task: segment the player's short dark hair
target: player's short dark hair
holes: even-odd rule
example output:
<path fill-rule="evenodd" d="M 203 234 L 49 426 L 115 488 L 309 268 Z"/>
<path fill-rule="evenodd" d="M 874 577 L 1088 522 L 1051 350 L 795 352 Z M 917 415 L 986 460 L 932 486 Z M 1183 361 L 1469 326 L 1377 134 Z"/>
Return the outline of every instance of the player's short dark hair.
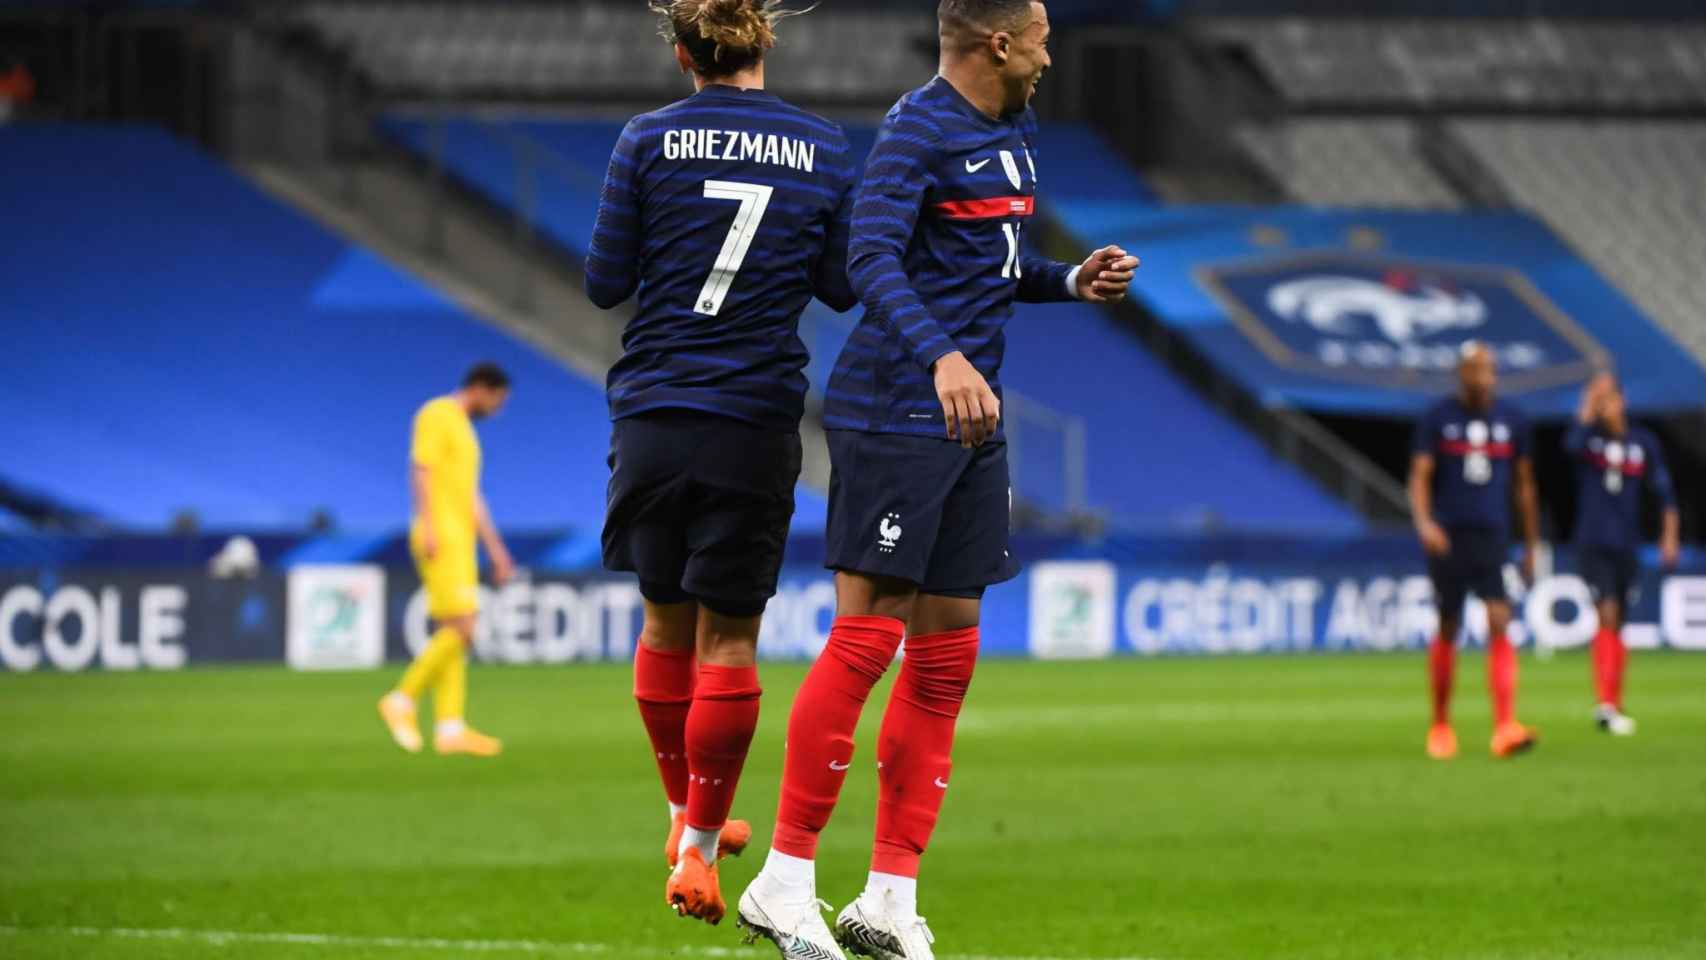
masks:
<path fill-rule="evenodd" d="M 494 362 L 479 362 L 469 369 L 463 377 L 462 387 L 478 386 L 494 390 L 508 390 L 511 383 L 508 373 Z"/>
<path fill-rule="evenodd" d="M 1023 25 L 1029 18 L 1032 0 L 940 0 L 938 11 L 939 28 L 944 35 L 975 29 L 987 31 L 1012 31 Z"/>

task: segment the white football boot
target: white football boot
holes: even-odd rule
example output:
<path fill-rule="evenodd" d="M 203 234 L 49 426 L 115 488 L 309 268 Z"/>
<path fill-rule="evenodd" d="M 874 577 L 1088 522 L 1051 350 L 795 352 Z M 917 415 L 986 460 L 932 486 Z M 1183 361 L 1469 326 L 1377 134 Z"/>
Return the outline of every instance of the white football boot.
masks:
<path fill-rule="evenodd" d="M 1610 704 L 1600 704 L 1595 711 L 1595 722 L 1600 729 L 1614 736 L 1624 737 L 1633 735 L 1636 731 L 1636 720 L 1624 714 L 1616 707 Z"/>
<path fill-rule="evenodd" d="M 792 889 L 761 871 L 742 895 L 738 906 L 737 925 L 747 931 L 745 942 L 751 944 L 762 936 L 776 945 L 783 960 L 847 960 L 823 918 L 823 911 L 831 909 L 829 904 L 817 898 L 812 888 Z"/>
<path fill-rule="evenodd" d="M 934 960 L 932 946 L 934 938 L 924 919 L 909 910 L 899 910 L 892 894 L 867 890 L 841 912 L 836 923 L 836 937 L 849 952 L 879 960 Z"/>

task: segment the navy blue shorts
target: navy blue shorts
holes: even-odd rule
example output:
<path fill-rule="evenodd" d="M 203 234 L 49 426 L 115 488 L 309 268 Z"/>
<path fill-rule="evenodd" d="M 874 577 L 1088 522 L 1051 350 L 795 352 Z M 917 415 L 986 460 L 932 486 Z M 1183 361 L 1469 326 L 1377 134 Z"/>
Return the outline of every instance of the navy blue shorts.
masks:
<path fill-rule="evenodd" d="M 1629 548 L 1582 546 L 1577 550 L 1579 571 L 1595 602 L 1610 599 L 1616 600 L 1625 611 L 1638 600 L 1639 559 L 1636 550 Z"/>
<path fill-rule="evenodd" d="M 699 602 L 715 612 L 734 617 L 758 616 L 775 592 L 795 504 L 794 491 L 801 468 L 801 444 L 797 433 L 766 430 L 732 418 L 670 410 L 616 420 L 613 428 L 606 516 L 602 539 L 605 568 L 639 573 L 642 596 L 655 603 Z"/>
<path fill-rule="evenodd" d="M 977 598 L 987 586 L 1013 579 L 1021 569 L 1009 552 L 1011 494 L 1006 444 L 993 442 L 969 450 L 952 441 L 905 435 L 833 430 L 827 432 L 832 465 L 826 538 L 826 565 L 829 569 L 896 578 L 918 584 L 922 593 Z"/>
<path fill-rule="evenodd" d="M 1429 555 L 1427 561 L 1429 575 L 1433 585 L 1436 604 L 1441 616 L 1460 619 L 1467 595 L 1473 593 L 1484 602 L 1507 601 L 1503 569 L 1509 553 L 1508 538 L 1500 531 L 1467 528 L 1445 530 L 1452 545 L 1450 551 L 1444 556 Z"/>

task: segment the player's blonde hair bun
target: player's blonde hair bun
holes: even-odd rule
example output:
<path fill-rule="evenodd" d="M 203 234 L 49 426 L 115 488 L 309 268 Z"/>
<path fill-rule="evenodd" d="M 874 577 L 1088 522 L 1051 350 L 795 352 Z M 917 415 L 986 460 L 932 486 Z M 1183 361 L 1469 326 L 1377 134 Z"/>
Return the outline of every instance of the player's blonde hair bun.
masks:
<path fill-rule="evenodd" d="M 783 18 L 805 12 L 780 9 L 780 0 L 654 0 L 650 8 L 666 20 L 663 30 L 664 39 L 685 44 L 694 53 L 696 64 L 702 68 L 740 63 L 739 69 L 761 58 L 763 52 L 773 47 L 776 41 L 776 24 Z M 702 47 L 710 47 L 711 63 L 700 62 Z"/>

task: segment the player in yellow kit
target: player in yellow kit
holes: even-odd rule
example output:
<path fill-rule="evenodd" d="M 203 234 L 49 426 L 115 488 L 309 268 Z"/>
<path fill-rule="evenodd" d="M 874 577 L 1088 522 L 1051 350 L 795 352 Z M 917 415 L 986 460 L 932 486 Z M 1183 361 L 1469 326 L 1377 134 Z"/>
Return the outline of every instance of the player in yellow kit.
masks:
<path fill-rule="evenodd" d="M 491 561 L 494 581 L 501 586 L 513 573 L 513 563 L 491 519 L 479 487 L 481 449 L 471 422 L 496 414 L 509 396 L 508 374 L 494 364 L 482 363 L 470 369 L 456 393 L 433 399 L 421 407 L 414 418 L 410 473 L 414 510 L 410 533 L 410 548 L 427 596 L 436 631 L 397 684 L 379 703 L 379 711 L 397 744 L 412 754 L 422 747 L 415 706 L 426 688 L 433 690 L 435 714 L 434 747 L 438 753 L 493 756 L 501 752 L 501 741 L 468 728 L 464 718 L 466 691 L 466 652 L 473 639 L 479 604 L 476 541 L 483 544 Z"/>

